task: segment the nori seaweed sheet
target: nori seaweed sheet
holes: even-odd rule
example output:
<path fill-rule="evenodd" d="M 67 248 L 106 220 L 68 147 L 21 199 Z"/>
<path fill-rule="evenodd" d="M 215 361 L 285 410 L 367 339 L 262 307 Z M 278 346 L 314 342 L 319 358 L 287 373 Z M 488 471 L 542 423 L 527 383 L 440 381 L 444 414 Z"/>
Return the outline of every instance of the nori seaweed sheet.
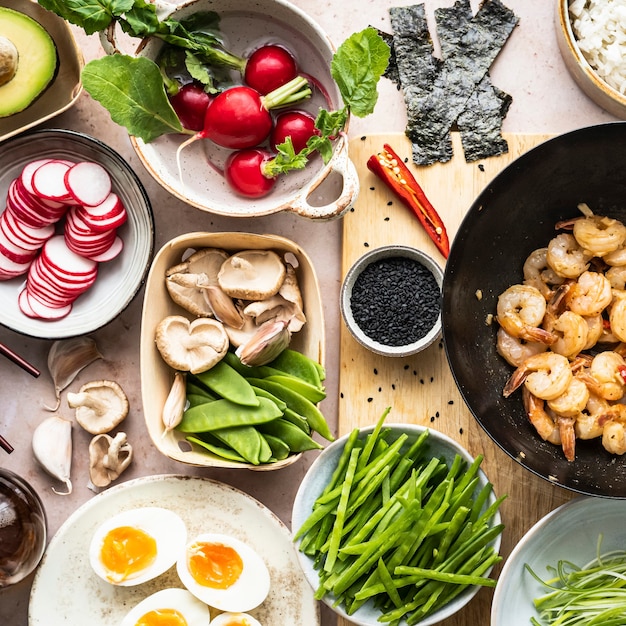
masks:
<path fill-rule="evenodd" d="M 456 126 L 459 131 L 466 161 L 470 162 L 508 152 L 508 144 L 502 136 L 502 124 L 512 101 L 511 96 L 493 85 L 488 71 L 476 87 L 456 121 Z M 438 38 L 444 60 L 451 55 L 463 53 L 463 41 L 462 34 L 466 32 L 468 23 L 474 18 L 469 1 L 457 1 L 453 8 L 441 8 L 434 11 Z"/>
<path fill-rule="evenodd" d="M 382 76 L 388 79 L 396 85 L 399 90 L 401 85 L 395 51 L 395 48 L 392 35 L 376 28 L 378 34 L 389 47 L 390 49 L 390 54 L 387 67 L 383 73 Z"/>
<path fill-rule="evenodd" d="M 449 134 L 455 122 L 462 132 L 462 140 L 468 161 L 504 152 L 509 149 L 501 135 L 502 120 L 511 102 L 511 97 L 493 86 L 487 72 L 518 21 L 518 17 L 499 0 L 485 0 L 474 17 L 468 0 L 458 0 L 453 7 L 435 11 L 443 60 L 434 58 L 432 40 L 428 31 L 423 4 L 406 7 L 394 7 L 389 10 L 393 31 L 393 47 L 398 68 L 398 73 L 407 108 L 407 135 L 413 143 L 413 159 L 416 164 L 425 165 L 449 160 L 453 154 Z M 484 139 L 483 146 L 478 136 Z"/>
<path fill-rule="evenodd" d="M 428 136 L 428 129 L 430 125 L 430 115 L 427 106 L 436 81 L 441 72 L 442 61 L 434 56 L 433 43 L 429 32 L 423 3 L 407 7 L 391 7 L 389 13 L 393 30 L 393 38 L 396 60 L 407 112 L 407 126 L 406 133 L 413 145 L 413 161 L 419 164 L 431 164 L 439 161 L 443 162 L 452 158 L 452 145 L 449 133 L 445 133 L 439 139 L 435 147 L 424 140 L 424 135 Z"/>

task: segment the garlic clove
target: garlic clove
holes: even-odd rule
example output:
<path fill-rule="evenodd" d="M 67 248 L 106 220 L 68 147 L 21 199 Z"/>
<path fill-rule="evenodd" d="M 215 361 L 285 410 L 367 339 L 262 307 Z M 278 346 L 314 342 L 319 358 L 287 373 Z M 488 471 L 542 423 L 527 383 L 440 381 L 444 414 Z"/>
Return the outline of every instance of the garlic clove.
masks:
<path fill-rule="evenodd" d="M 174 380 L 167 397 L 162 412 L 162 421 L 165 428 L 163 435 L 175 428 L 181 422 L 187 401 L 186 396 L 186 382 L 185 375 L 181 372 L 175 372 L 174 376 Z"/>
<path fill-rule="evenodd" d="M 240 329 L 244 326 L 244 318 L 231 297 L 226 294 L 218 285 L 204 285 L 202 289 L 203 296 L 208 304 L 215 318 L 227 326 Z"/>
<path fill-rule="evenodd" d="M 56 411 L 60 405 L 60 394 L 76 377 L 80 371 L 97 359 L 103 358 L 97 347 L 95 340 L 90 337 L 81 336 L 75 338 L 55 341 L 49 350 L 47 362 L 48 369 L 54 384 L 56 403 L 55 407 L 45 407 L 49 410 Z"/>
<path fill-rule="evenodd" d="M 72 493 L 72 485 L 70 477 L 72 458 L 72 422 L 55 413 L 41 422 L 35 429 L 32 436 L 32 448 L 35 458 L 46 472 L 53 477 L 65 483 L 67 491 L 63 492 L 57 491 L 53 486 L 52 490 L 59 495 L 68 495 Z"/>
<path fill-rule="evenodd" d="M 273 321 L 263 324 L 251 339 L 237 348 L 236 354 L 244 365 L 253 366 L 265 365 L 273 360 L 284 350 L 289 346 L 291 338 L 291 333 L 286 322 L 282 321 Z"/>

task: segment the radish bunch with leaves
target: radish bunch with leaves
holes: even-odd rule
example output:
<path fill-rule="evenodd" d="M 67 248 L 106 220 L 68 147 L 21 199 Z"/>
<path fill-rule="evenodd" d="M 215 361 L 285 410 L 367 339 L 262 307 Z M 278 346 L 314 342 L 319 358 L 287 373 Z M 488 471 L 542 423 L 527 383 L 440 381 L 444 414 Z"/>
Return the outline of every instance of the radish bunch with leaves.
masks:
<path fill-rule="evenodd" d="M 333 57 L 330 70 L 344 104 L 332 112 L 321 108 L 315 114 L 313 128 L 309 127 L 310 135 L 284 135 L 280 144 L 270 139 L 277 115 L 283 108 L 297 106 L 311 95 L 311 90 L 321 88 L 314 78 L 300 72 L 293 54 L 279 43 L 271 43 L 256 50 L 246 59 L 233 54 L 224 48 L 219 38 L 219 16 L 213 12 L 199 12 L 181 20 L 171 18 L 159 19 L 155 5 L 141 0 L 39 0 L 41 5 L 91 34 L 100 33 L 111 54 L 88 63 L 81 72 L 84 89 L 108 110 L 113 120 L 147 143 L 166 133 L 186 133 L 195 140 L 207 138 L 233 151 L 225 164 L 224 177 L 238 193 L 257 198 L 271 191 L 278 176 L 306 167 L 310 156 L 318 152 L 326 164 L 333 154 L 333 141 L 343 133 L 349 116 L 364 117 L 372 113 L 378 98 L 377 84 L 388 64 L 390 49 L 374 28 L 367 28 L 352 35 L 340 45 Z M 127 36 L 142 38 L 158 38 L 182 62 L 195 88 L 179 84 L 168 75 L 167 63 L 123 54 L 116 49 L 115 30 L 119 26 Z M 222 81 L 233 69 L 241 74 L 241 84 L 235 85 Z M 217 119 L 226 119 L 230 124 L 218 128 Z M 242 118 L 242 97 L 249 116 Z M 238 150 L 249 151 L 239 157 Z M 239 104 L 229 107 L 231 99 Z"/>

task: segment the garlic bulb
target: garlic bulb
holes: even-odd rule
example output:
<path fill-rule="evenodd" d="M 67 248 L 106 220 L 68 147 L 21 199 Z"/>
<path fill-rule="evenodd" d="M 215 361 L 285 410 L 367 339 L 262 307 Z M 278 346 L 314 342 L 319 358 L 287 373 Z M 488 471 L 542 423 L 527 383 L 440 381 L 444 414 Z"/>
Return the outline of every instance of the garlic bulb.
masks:
<path fill-rule="evenodd" d="M 33 454 L 44 470 L 53 477 L 65 483 L 67 492 L 59 492 L 53 487 L 53 491 L 60 495 L 68 495 L 73 491 L 70 476 L 72 457 L 72 422 L 55 413 L 41 422 L 35 429 L 32 436 L 32 444 Z"/>
<path fill-rule="evenodd" d="M 95 340 L 89 337 L 82 336 L 71 339 L 58 340 L 53 343 L 48 354 L 47 365 L 55 387 L 56 405 L 52 407 L 45 407 L 55 412 L 60 407 L 60 394 L 75 378 L 81 370 L 91 363 L 98 359 L 103 358 L 97 347 Z"/>

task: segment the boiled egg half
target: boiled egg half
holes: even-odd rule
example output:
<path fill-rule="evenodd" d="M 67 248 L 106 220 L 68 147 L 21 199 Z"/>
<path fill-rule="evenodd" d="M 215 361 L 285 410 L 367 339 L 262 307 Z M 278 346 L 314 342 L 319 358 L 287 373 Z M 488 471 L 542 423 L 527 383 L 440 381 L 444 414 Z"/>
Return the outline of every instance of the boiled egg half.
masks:
<path fill-rule="evenodd" d="M 225 612 L 216 616 L 211 623 L 211 626 L 262 626 L 260 622 L 250 615 L 246 613 Z"/>
<path fill-rule="evenodd" d="M 89 555 L 90 563 L 95 573 L 104 580 L 112 584 L 122 586 L 131 586 L 141 584 L 158 576 L 173 566 L 187 541 L 187 532 L 184 522 L 175 512 L 159 507 L 145 507 L 122 512 L 105 521 L 95 532 L 90 543 Z"/>
<path fill-rule="evenodd" d="M 229 535 L 214 533 L 206 533 L 198 536 L 188 543 L 177 562 L 177 571 L 180 579 L 186 588 L 201 601 L 221 611 L 234 612 L 243 612 L 251 610 L 261 604 L 268 595 L 270 587 L 270 576 L 266 564 L 251 546 Z"/>
<path fill-rule="evenodd" d="M 132 608 L 123 619 L 120 626 L 207 626 L 211 623 L 209 610 L 208 606 L 200 601 L 187 590 L 179 588 L 166 588 L 147 597 Z"/>

